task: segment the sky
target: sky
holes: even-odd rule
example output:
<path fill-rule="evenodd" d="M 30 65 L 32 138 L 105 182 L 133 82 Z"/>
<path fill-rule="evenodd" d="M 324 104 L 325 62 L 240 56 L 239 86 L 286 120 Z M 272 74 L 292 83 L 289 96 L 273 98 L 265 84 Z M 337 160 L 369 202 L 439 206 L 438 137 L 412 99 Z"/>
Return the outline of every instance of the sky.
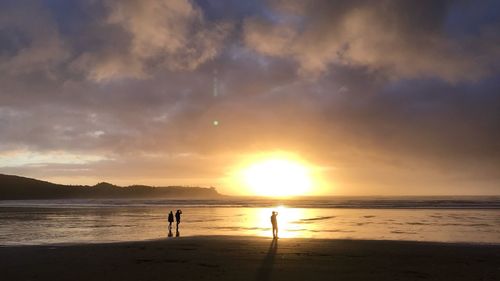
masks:
<path fill-rule="evenodd" d="M 500 195 L 500 3 L 496 1 L 397 1 L 263 0 L 247 1 L 225 0 L 72 0 L 7 0 L 0 2 L 0 173 L 13 174 L 70 184 L 94 184 L 103 180 L 122 185 L 134 184 L 214 186 L 224 194 L 246 194 L 236 182 L 228 180 L 237 168 L 254 156 L 285 155 L 309 165 L 318 181 L 317 195 Z"/>

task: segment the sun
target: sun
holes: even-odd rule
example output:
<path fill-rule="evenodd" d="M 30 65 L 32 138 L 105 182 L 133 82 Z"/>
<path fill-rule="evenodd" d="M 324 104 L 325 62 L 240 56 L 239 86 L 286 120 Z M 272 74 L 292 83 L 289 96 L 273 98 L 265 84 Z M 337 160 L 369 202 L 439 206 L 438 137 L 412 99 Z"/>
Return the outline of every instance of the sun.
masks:
<path fill-rule="evenodd" d="M 256 195 L 263 196 L 285 197 L 289 196 L 306 195 L 310 190 L 312 185 L 312 181 L 309 170 L 307 166 L 297 161 L 281 158 L 270 158 L 255 162 L 243 169 L 242 174 L 244 184 Z"/>

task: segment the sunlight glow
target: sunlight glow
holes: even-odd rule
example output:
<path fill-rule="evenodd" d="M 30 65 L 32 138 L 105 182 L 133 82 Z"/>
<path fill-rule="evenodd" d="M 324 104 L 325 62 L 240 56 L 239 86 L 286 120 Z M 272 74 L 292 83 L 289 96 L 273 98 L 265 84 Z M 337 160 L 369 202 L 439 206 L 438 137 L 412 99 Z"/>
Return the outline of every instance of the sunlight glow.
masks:
<path fill-rule="evenodd" d="M 309 169 L 304 165 L 298 162 L 292 160 L 281 158 L 271 158 L 256 162 L 251 164 L 243 170 L 242 174 L 244 183 L 255 195 L 266 196 L 273 196 L 278 197 L 289 196 L 306 195 L 311 188 L 312 184 Z"/>

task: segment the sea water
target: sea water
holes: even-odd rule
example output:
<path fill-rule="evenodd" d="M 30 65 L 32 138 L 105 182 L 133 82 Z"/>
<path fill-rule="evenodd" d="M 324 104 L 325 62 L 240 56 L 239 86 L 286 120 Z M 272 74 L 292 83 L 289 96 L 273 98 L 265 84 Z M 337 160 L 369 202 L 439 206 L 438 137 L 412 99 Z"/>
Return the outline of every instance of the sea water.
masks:
<path fill-rule="evenodd" d="M 400 240 L 500 244 L 500 197 L 412 197 L 398 198 L 388 197 L 386 198 L 314 198 L 282 200 L 235 198 L 215 200 L 63 200 L 0 201 L 0 245 L 28 245 L 74 243 L 94 243 L 143 240 L 205 235 L 220 235 L 271 236 L 270 216 L 272 211 L 278 211 L 279 236 L 283 238 Z M 175 223 L 169 236 L 167 217 L 169 211 L 182 210 L 182 218 L 177 233 Z"/>

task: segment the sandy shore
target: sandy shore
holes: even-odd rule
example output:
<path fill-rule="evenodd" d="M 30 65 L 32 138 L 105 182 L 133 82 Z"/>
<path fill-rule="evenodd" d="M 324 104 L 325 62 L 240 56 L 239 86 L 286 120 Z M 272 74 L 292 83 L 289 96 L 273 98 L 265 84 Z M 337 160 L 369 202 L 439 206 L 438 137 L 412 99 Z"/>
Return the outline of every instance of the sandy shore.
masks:
<path fill-rule="evenodd" d="M 276 244 L 267 238 L 239 237 L 184 237 L 154 241 L 84 245 L 32 246 L 0 247 L 0 269 L 2 280 L 123 280 L 288 280 L 455 280 L 500 280 L 500 245 L 477 245 L 386 241 L 334 240 L 295 239 L 280 239 Z"/>

